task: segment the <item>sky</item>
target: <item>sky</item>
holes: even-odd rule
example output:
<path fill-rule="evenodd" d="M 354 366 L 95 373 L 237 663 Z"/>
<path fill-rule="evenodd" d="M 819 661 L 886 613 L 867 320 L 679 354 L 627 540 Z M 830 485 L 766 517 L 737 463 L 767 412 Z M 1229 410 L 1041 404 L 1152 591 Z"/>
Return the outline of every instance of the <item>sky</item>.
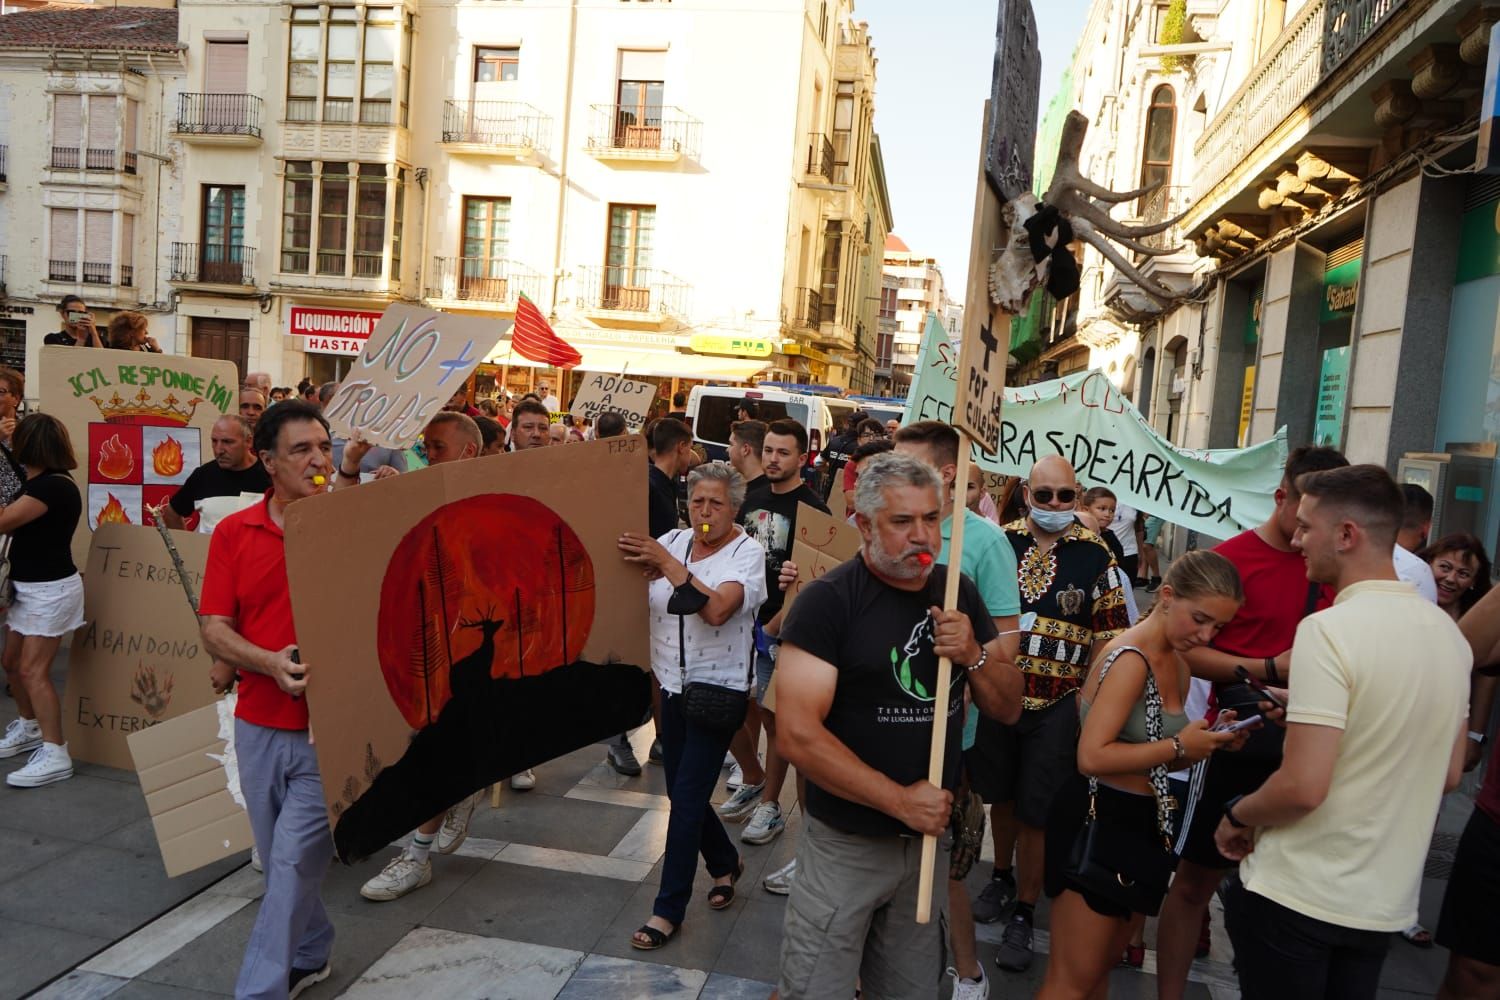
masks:
<path fill-rule="evenodd" d="M 966 280 L 983 107 L 991 82 L 998 0 L 856 0 L 854 19 L 867 21 L 878 58 L 875 127 L 880 136 L 896 232 L 914 252 L 935 256 L 941 266 L 950 297 L 961 301 Z M 1088 0 L 1043 0 L 1033 3 L 1042 55 L 1040 111 L 1046 108 L 1070 59 L 1089 6 Z"/>

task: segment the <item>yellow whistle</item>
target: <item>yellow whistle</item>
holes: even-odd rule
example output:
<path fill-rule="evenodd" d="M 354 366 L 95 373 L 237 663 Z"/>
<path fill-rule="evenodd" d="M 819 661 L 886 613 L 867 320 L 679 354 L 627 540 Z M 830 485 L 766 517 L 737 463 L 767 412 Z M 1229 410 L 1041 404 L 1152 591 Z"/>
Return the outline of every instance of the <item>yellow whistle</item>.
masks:
<path fill-rule="evenodd" d="M 316 486 L 324 486 L 327 482 L 326 477 L 322 475 L 316 475 L 312 478 Z"/>
<path fill-rule="evenodd" d="M 700 529 L 705 535 L 709 532 L 710 528 L 710 524 L 704 523 L 706 524 L 702 524 Z"/>

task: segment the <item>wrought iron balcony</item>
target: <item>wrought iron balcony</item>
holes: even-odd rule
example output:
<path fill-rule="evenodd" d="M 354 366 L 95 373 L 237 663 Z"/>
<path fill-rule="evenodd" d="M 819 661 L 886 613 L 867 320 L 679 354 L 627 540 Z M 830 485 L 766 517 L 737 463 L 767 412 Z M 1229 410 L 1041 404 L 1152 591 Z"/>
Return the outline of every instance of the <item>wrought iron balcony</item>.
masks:
<path fill-rule="evenodd" d="M 528 103 L 503 101 L 444 101 L 441 142 L 453 146 L 466 147 L 465 151 L 510 155 L 546 146 L 553 119 Z"/>
<path fill-rule="evenodd" d="M 836 154 L 834 146 L 830 138 L 822 133 L 813 133 L 809 135 L 806 173 L 821 176 L 830 183 L 834 182 L 836 171 Z"/>
<path fill-rule="evenodd" d="M 235 244 L 175 243 L 171 244 L 170 281 L 189 284 L 200 283 L 251 287 L 256 283 L 253 276 L 256 248 Z"/>
<path fill-rule="evenodd" d="M 8 147 L 4 145 L 0 145 L 0 183 L 5 183 L 7 180 L 7 167 L 6 169 Z"/>
<path fill-rule="evenodd" d="M 1191 189 L 1186 185 L 1161 186 L 1141 200 L 1138 212 L 1140 223 L 1148 225 L 1158 224 L 1181 213 L 1192 204 Z M 1139 242 L 1156 249 L 1178 248 L 1184 243 L 1184 236 L 1180 226 L 1174 226 L 1160 233 L 1140 238 Z"/>
<path fill-rule="evenodd" d="M 1309 0 L 1206 128 L 1195 144 L 1196 170 L 1192 191 L 1194 202 L 1204 197 L 1249 156 L 1253 150 L 1309 98 L 1318 85 L 1341 67 L 1407 0 Z"/>
<path fill-rule="evenodd" d="M 586 141 L 589 152 L 599 158 L 671 161 L 683 158 L 697 159 L 701 151 L 702 122 L 675 106 L 651 106 L 593 105 L 593 121 Z"/>
<path fill-rule="evenodd" d="M 467 302 L 513 308 L 519 294 L 523 293 L 534 300 L 540 297 L 541 274 L 515 261 L 497 258 L 461 257 L 434 257 L 424 294 L 429 300 L 451 302 Z"/>
<path fill-rule="evenodd" d="M 51 151 L 50 166 L 57 169 L 65 169 L 78 170 L 82 161 L 82 151 L 75 147 L 65 147 L 53 146 Z"/>
<path fill-rule="evenodd" d="M 83 284 L 108 285 L 112 283 L 113 273 L 112 263 L 106 262 L 93 262 L 85 261 L 82 266 L 82 280 Z"/>
<path fill-rule="evenodd" d="M 816 289 L 799 287 L 794 290 L 794 299 L 793 312 L 790 325 L 798 330 L 817 332 L 823 314 L 821 293 Z"/>
<path fill-rule="evenodd" d="M 73 260 L 53 260 L 48 261 L 48 281 L 77 282 L 77 262 Z"/>
<path fill-rule="evenodd" d="M 8 259 L 7 255 L 0 255 L 0 299 L 2 299 L 7 295 L 6 284 L 6 274 Z"/>
<path fill-rule="evenodd" d="M 258 95 L 235 93 L 185 93 L 179 95 L 176 120 L 173 127 L 174 134 L 189 137 L 197 137 L 210 141 L 222 139 L 249 142 L 260 140 L 262 134 L 261 123 L 263 100 Z"/>
<path fill-rule="evenodd" d="M 676 276 L 656 268 L 648 268 L 605 265 L 581 268 L 582 288 L 581 306 L 587 310 L 637 314 L 645 318 L 686 317 L 688 285 Z"/>
<path fill-rule="evenodd" d="M 84 148 L 53 146 L 51 150 L 50 166 L 55 169 L 75 170 L 84 169 L 90 172 L 121 172 L 132 174 L 137 172 L 137 154 L 133 151 L 123 151 L 106 148 Z"/>

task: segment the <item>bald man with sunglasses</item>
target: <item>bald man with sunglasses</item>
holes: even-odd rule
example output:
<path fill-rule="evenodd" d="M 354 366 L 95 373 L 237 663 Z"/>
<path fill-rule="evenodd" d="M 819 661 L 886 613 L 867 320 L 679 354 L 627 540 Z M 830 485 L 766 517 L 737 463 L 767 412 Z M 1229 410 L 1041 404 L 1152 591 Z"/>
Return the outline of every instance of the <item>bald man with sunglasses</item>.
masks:
<path fill-rule="evenodd" d="M 974 744 L 966 757 L 973 789 L 990 804 L 996 863 L 992 879 L 973 906 L 976 922 L 996 922 L 1014 898 L 1015 906 L 995 961 L 1002 970 L 1023 971 L 1031 965 L 1034 909 L 1043 887 L 1045 823 L 1055 791 L 1075 772 L 1078 719 L 1076 697 L 1096 650 L 1130 625 L 1112 554 L 1102 539 L 1073 517 L 1081 491 L 1072 466 L 1059 455 L 1039 459 L 1023 485 L 1028 514 L 1003 529 L 1016 554 L 1021 602 L 1020 655 L 1015 660 L 1023 675 L 1023 711 L 1017 724 L 1008 727 L 982 715 Z M 1014 849 L 1019 878 L 1011 873 L 1010 860 Z"/>

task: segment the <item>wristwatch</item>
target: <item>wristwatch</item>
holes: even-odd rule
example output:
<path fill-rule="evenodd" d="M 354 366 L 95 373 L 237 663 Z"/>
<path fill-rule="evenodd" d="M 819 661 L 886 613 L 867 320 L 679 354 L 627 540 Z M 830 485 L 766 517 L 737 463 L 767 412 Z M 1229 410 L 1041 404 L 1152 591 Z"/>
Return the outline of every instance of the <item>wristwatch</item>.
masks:
<path fill-rule="evenodd" d="M 1246 796 L 1238 794 L 1226 803 L 1224 809 L 1224 816 L 1233 828 L 1240 829 L 1245 829 L 1249 825 L 1238 820 L 1233 811 L 1234 807 Z"/>
<path fill-rule="evenodd" d="M 988 655 L 987 649 L 981 644 L 981 654 L 978 660 L 973 664 L 966 667 L 965 669 L 970 672 L 976 671 L 980 669 L 986 664 Z"/>

